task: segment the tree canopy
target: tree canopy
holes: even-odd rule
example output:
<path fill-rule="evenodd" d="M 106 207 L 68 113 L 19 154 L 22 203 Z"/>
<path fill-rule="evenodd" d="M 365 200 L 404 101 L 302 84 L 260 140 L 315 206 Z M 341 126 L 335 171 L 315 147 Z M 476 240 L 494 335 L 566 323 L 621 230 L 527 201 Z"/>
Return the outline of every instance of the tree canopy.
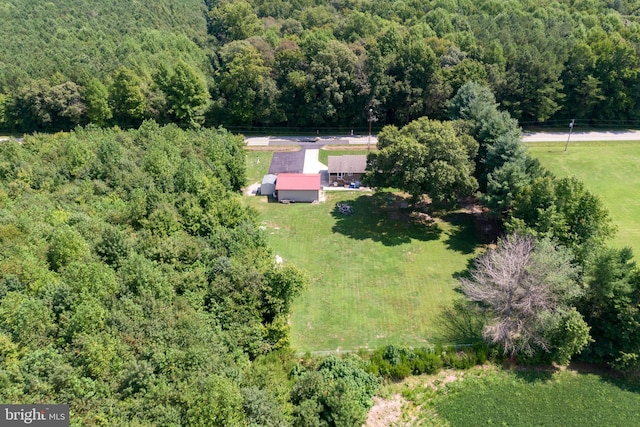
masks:
<path fill-rule="evenodd" d="M 462 138 L 451 123 L 421 118 L 400 129 L 393 126 L 385 127 L 378 136 L 378 151 L 369 154 L 365 180 L 370 186 L 398 188 L 411 194 L 415 202 L 420 195 L 426 194 L 435 201 L 454 201 L 460 197 L 470 195 L 477 187 L 477 183 L 473 175 L 473 160 L 477 147 L 475 141 Z"/>
<path fill-rule="evenodd" d="M 278 0 L 225 1 L 163 0 L 150 9 L 138 3 L 98 4 L 85 0 L 63 0 L 56 2 L 15 0 L 0 9 L 3 65 L 0 69 L 0 93 L 6 100 L 0 126 L 19 132 L 69 130 L 79 124 L 128 127 L 150 118 L 160 122 L 176 121 L 182 125 L 284 127 L 333 127 L 366 129 L 369 109 L 373 108 L 380 125 L 403 126 L 420 117 L 446 119 L 453 96 L 469 82 L 488 87 L 494 95 L 494 102 L 522 125 L 566 123 L 568 118 L 604 127 L 635 121 L 640 104 L 638 46 L 640 38 L 637 1 L 621 0 L 604 7 L 592 2 L 542 1 L 534 4 L 518 1 L 497 5 L 493 2 L 438 2 L 416 6 L 384 0 L 355 2 L 301 1 L 291 4 Z M 101 101 L 105 96 L 94 80 L 100 81 L 112 99 L 122 99 L 121 68 L 129 70 L 129 94 L 139 99 L 126 115 L 116 107 L 111 117 Z M 180 96 L 162 84 L 173 77 Z"/>

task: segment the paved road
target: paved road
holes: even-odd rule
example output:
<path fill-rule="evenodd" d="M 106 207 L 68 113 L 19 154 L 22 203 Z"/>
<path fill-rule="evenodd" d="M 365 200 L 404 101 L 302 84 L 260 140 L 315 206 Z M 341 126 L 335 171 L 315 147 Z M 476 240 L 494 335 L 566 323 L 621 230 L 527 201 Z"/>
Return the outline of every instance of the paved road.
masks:
<path fill-rule="evenodd" d="M 640 131 L 634 130 L 622 130 L 618 131 L 586 132 L 571 132 L 570 141 L 640 141 Z M 569 135 L 568 131 L 566 132 L 524 133 L 522 138 L 524 142 L 546 142 L 567 141 Z"/>
<path fill-rule="evenodd" d="M 321 136 L 317 137 L 311 136 L 299 136 L 277 137 L 266 136 L 262 137 L 249 137 L 244 140 L 248 146 L 266 146 L 270 145 L 275 146 L 296 145 L 300 145 L 307 148 L 312 148 L 316 146 L 320 147 L 326 145 L 367 145 L 369 142 L 369 136 L 348 136 Z M 377 142 L 377 136 L 371 135 L 370 143 L 373 147 Z"/>
<path fill-rule="evenodd" d="M 368 136 L 331 136 L 315 137 L 305 136 L 271 137 L 267 136 L 265 137 L 254 137 L 246 138 L 247 145 L 252 146 L 262 146 L 299 145 L 305 148 L 312 148 L 316 146 L 320 147 L 326 145 L 366 145 L 369 140 Z M 640 141 L 640 130 L 618 130 L 614 131 L 572 132 L 570 138 L 571 141 Z M 567 141 L 569 134 L 568 132 L 523 132 L 523 142 L 554 142 Z M 377 144 L 377 136 L 372 135 L 370 143 L 373 147 Z"/>

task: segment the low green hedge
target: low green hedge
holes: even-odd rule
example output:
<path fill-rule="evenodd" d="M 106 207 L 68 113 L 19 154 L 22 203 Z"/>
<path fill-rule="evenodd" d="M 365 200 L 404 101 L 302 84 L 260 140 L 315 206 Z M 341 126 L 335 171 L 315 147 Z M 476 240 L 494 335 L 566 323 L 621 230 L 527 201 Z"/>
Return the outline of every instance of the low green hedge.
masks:
<path fill-rule="evenodd" d="M 447 346 L 449 347 L 437 346 L 433 348 L 413 348 L 391 345 L 378 349 L 369 358 L 369 371 L 375 375 L 391 380 L 398 381 L 412 375 L 433 374 L 443 368 L 466 369 L 476 365 L 482 364 L 487 361 L 489 348 L 485 343 L 480 342 L 471 346 L 459 347 Z"/>

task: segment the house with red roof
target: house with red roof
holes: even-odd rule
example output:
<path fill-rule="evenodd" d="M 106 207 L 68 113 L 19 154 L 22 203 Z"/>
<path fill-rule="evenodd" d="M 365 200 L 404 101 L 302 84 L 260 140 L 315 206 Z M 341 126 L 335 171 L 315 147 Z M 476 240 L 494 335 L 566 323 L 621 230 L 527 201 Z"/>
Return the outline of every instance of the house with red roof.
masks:
<path fill-rule="evenodd" d="M 307 202 L 320 201 L 321 193 L 321 174 L 284 173 L 279 173 L 277 177 L 275 188 L 279 202 Z"/>

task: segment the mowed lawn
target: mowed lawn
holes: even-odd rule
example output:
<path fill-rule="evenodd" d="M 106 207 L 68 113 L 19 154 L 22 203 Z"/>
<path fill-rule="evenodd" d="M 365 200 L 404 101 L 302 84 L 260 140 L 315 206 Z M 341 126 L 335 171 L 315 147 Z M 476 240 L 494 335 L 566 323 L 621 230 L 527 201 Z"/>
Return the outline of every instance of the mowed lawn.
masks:
<path fill-rule="evenodd" d="M 245 198 L 247 202 L 258 210 L 271 246 L 285 261 L 294 263 L 309 274 L 312 283 L 295 302 L 292 311 L 292 346 L 298 352 L 370 349 L 391 343 L 419 346 L 432 343 L 437 331 L 437 321 L 441 309 L 457 296 L 455 275 L 464 271 L 478 248 L 471 219 L 463 214 L 453 215 L 430 226 L 417 224 L 409 220 L 407 213 L 399 208 L 399 201 L 389 205 L 390 193 L 382 194 L 354 191 L 326 192 L 326 201 L 318 204 L 290 204 L 268 203 L 263 196 Z M 335 207 L 338 202 L 349 203 L 355 211 L 351 216 L 341 216 Z"/>
<path fill-rule="evenodd" d="M 612 243 L 616 247 L 630 246 L 636 255 L 640 254 L 640 142 L 628 141 L 617 141 L 615 142 L 571 142 L 567 152 L 564 152 L 565 143 L 528 143 L 530 154 L 539 159 L 542 164 L 558 176 L 569 176 L 574 175 L 583 181 L 589 190 L 600 197 L 610 212 L 612 218 L 618 229 Z"/>

